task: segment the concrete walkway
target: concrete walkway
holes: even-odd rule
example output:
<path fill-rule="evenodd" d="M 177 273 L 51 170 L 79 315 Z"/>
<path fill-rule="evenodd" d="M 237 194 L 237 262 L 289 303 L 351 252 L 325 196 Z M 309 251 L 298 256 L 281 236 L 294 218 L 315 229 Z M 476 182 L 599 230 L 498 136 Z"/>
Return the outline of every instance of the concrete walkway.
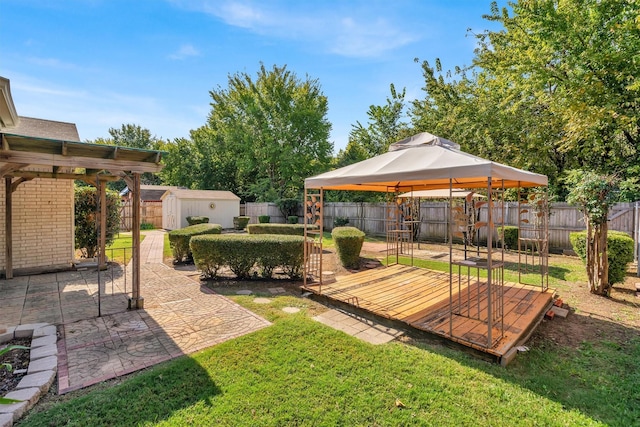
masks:
<path fill-rule="evenodd" d="M 60 338 L 58 342 L 58 393 L 64 393 L 132 372 L 184 354 L 188 354 L 265 327 L 270 323 L 226 298 L 201 285 L 192 272 L 181 272 L 162 264 L 164 231 L 149 231 L 141 244 L 141 294 L 144 298 L 144 310 L 127 310 L 127 300 L 131 285 L 131 269 L 119 267 L 98 273 L 94 270 L 76 271 L 14 278 L 10 280 L 0 280 L 0 324 L 9 326 L 28 323 L 48 322 L 57 325 Z"/>

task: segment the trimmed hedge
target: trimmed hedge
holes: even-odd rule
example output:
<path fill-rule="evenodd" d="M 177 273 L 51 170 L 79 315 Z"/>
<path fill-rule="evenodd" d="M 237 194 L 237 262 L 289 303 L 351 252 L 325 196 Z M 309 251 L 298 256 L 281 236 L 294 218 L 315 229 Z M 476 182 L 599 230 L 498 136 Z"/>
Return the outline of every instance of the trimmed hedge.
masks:
<path fill-rule="evenodd" d="M 300 218 L 296 215 L 292 215 L 287 217 L 287 223 L 290 224 L 298 224 L 298 218 Z"/>
<path fill-rule="evenodd" d="M 228 266 L 238 279 L 248 279 L 259 275 L 264 278 L 271 278 L 275 268 L 280 267 L 292 279 L 300 279 L 303 269 L 304 247 L 304 237 L 299 236 L 275 235 L 226 234 L 222 235 L 201 235 L 191 238 L 190 246 L 196 267 L 201 271 L 206 278 L 216 278 L 222 266 Z"/>
<path fill-rule="evenodd" d="M 251 224 L 247 226 L 247 232 L 250 234 L 267 234 L 288 235 L 292 235 L 303 236 L 304 232 L 305 224 Z M 308 228 L 314 230 L 318 230 L 318 225 L 309 225 Z"/>
<path fill-rule="evenodd" d="M 498 235 L 500 240 L 502 240 L 505 247 L 514 250 L 518 249 L 518 226 L 498 226 L 497 229 Z"/>
<path fill-rule="evenodd" d="M 623 283 L 625 278 L 628 264 L 633 261 L 634 249 L 634 240 L 626 233 L 618 231 L 609 231 L 607 235 L 607 256 L 609 265 L 608 274 L 610 284 Z M 586 262 L 586 230 L 579 232 L 574 232 L 570 233 L 570 239 L 573 249 L 584 262 Z"/>
<path fill-rule="evenodd" d="M 189 225 L 195 225 L 205 223 L 209 223 L 209 218 L 204 216 L 187 216 L 186 219 Z"/>
<path fill-rule="evenodd" d="M 365 233 L 354 227 L 337 227 L 333 229 L 331 234 L 335 244 L 338 256 L 342 265 L 347 268 L 355 268 L 359 267 L 359 261 L 360 253 L 365 237 Z"/>
<path fill-rule="evenodd" d="M 185 227 L 180 229 L 173 230 L 169 232 L 169 240 L 175 262 L 181 262 L 183 259 L 192 257 L 189 245 L 190 240 L 193 236 L 207 234 L 220 234 L 222 230 L 222 226 L 218 224 L 213 224 L 203 223 Z"/>

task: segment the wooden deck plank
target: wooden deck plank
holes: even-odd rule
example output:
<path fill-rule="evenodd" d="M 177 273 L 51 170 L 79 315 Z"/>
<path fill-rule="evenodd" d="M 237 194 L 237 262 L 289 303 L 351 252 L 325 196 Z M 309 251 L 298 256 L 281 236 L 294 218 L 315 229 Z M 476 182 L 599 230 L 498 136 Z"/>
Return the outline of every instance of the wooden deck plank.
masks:
<path fill-rule="evenodd" d="M 492 332 L 493 344 L 486 348 L 488 327 L 486 322 L 487 292 L 477 292 L 487 283 L 485 278 L 471 277 L 469 281 L 462 281 L 459 287 L 455 282 L 452 296 L 457 310 L 463 310 L 471 304 L 471 314 L 475 315 L 479 306 L 481 316 L 450 316 L 450 290 L 449 273 L 407 266 L 395 265 L 336 278 L 336 282 L 321 286 L 323 296 L 361 308 L 379 316 L 403 322 L 412 327 L 442 336 L 446 338 L 498 357 L 503 355 L 529 332 L 553 297 L 553 291 L 544 292 L 537 286 L 504 282 L 504 314 L 501 322 L 495 322 Z M 319 294 L 320 285 L 308 285 L 306 289 Z M 504 335 L 501 329 L 504 324 Z"/>

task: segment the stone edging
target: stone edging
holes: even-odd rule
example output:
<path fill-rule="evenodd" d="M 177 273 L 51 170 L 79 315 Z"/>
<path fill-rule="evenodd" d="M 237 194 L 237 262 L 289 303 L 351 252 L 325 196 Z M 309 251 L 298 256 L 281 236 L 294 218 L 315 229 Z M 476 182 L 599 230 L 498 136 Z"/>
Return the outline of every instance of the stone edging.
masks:
<path fill-rule="evenodd" d="M 23 376 L 16 389 L 8 393 L 4 397 L 18 400 L 22 402 L 6 405 L 0 405 L 0 427 L 11 427 L 23 414 L 34 406 L 42 395 L 47 393 L 56 376 L 58 360 L 57 337 L 57 326 L 46 323 L 37 323 L 10 327 L 5 330 L 0 329 L 0 345 L 16 338 L 32 338 L 30 349 L 30 360 L 27 375 Z"/>

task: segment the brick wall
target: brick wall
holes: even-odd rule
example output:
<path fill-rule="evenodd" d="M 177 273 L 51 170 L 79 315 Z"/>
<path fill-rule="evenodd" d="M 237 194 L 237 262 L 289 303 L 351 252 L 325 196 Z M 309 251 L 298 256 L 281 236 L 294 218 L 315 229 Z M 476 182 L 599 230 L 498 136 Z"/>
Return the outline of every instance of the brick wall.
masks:
<path fill-rule="evenodd" d="M 13 269 L 69 265 L 73 259 L 74 245 L 73 210 L 74 202 L 73 181 L 64 179 L 34 179 L 19 185 L 13 196 Z M 0 186 L 0 271 L 5 269 L 5 232 L 4 228 L 5 206 L 5 182 L 1 179 Z"/>

